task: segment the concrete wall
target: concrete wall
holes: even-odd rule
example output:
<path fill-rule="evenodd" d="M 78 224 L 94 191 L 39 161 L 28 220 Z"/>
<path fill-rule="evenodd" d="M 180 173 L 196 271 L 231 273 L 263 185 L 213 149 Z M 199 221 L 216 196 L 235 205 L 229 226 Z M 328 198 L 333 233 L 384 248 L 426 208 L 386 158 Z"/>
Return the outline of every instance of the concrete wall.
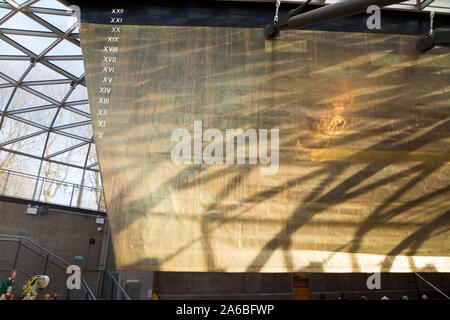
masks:
<path fill-rule="evenodd" d="M 409 299 L 416 299 L 424 293 L 431 299 L 442 299 L 441 295 L 418 277 L 415 277 L 413 273 L 381 273 L 380 282 L 381 290 L 368 290 L 366 283 L 367 279 L 372 274 L 354 273 L 344 273 L 340 274 L 332 273 L 325 274 L 309 274 L 310 295 L 311 299 L 319 299 L 321 293 L 325 294 L 325 299 L 337 299 L 340 293 L 344 293 L 349 299 L 358 300 L 362 295 L 366 296 L 369 300 L 376 300 L 385 295 L 391 299 L 401 299 L 402 296 L 407 295 Z M 448 295 L 450 294 L 450 275 L 447 273 L 420 273 L 425 279 L 442 290 Z"/>
<path fill-rule="evenodd" d="M 12 202 L 0 201 L 0 234 L 25 236 L 38 243 L 70 264 L 77 265 L 86 270 L 83 274 L 92 290 L 96 291 L 98 283 L 98 272 L 92 271 L 99 269 L 104 232 L 96 230 L 95 217 L 74 213 L 66 213 L 50 209 L 45 215 L 30 215 L 26 213 L 27 205 Z M 64 290 L 67 277 L 65 271 L 51 263 L 46 264 L 46 260 L 22 245 L 18 254 L 15 268 L 19 270 L 18 278 L 15 285 L 14 292 L 20 294 L 22 286 L 29 275 L 35 275 L 45 273 L 52 277 L 51 284 L 58 291 Z M 12 269 L 17 250 L 17 242 L 0 241 L 0 278 L 5 278 L 8 274 L 7 270 Z M 83 256 L 83 262 L 79 263 L 74 262 L 74 256 Z M 95 244 L 89 245 L 89 238 L 95 238 Z M 92 233 L 90 227 L 93 220 Z"/>
<path fill-rule="evenodd" d="M 153 290 L 163 299 L 283 299 L 292 299 L 292 274 L 288 273 L 270 274 L 242 273 L 196 273 L 174 272 L 155 272 Z M 325 294 L 325 299 L 337 300 L 342 292 L 351 300 L 359 300 L 362 295 L 366 296 L 369 300 L 377 300 L 385 295 L 392 299 L 401 299 L 405 294 L 411 299 L 416 299 L 424 293 L 431 299 L 439 299 L 443 297 L 423 281 L 410 273 L 381 273 L 381 290 L 368 290 L 366 283 L 367 279 L 371 274 L 355 273 L 310 273 L 309 280 L 310 299 L 320 299 L 320 294 Z M 424 278 L 442 290 L 450 296 L 450 275 L 443 273 L 422 273 Z"/>
<path fill-rule="evenodd" d="M 289 273 L 224 273 L 210 272 L 206 273 L 194 272 L 155 272 L 154 279 L 154 292 L 158 294 L 161 299 L 218 299 L 222 300 L 227 299 L 292 299 L 292 275 Z"/>
<path fill-rule="evenodd" d="M 140 300 L 151 300 L 153 291 L 153 276 L 154 272 L 130 271 L 124 271 L 120 273 L 120 283 L 123 288 L 131 295 L 132 292 L 131 287 L 133 286 L 140 289 L 138 295 L 140 298 Z M 130 297 L 133 298 L 133 296 Z"/>

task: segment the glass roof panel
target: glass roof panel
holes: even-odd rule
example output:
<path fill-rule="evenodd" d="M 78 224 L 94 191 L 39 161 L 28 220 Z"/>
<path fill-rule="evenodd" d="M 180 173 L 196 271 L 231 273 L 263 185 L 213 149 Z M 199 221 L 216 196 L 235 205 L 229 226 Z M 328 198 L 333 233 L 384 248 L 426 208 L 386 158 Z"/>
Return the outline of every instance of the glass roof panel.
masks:
<path fill-rule="evenodd" d="M 101 179 L 99 172 L 95 172 L 89 171 L 90 172 L 86 172 L 84 184 L 87 186 L 96 188 L 98 186 L 99 182 Z"/>
<path fill-rule="evenodd" d="M 52 0 L 40 0 L 40 1 L 32 6 L 33 7 L 38 7 L 56 9 L 66 10 L 70 9 L 58 1 Z"/>
<path fill-rule="evenodd" d="M 41 131 L 41 129 L 35 127 L 19 121 L 5 117 L 3 122 L 2 129 L 0 133 L 1 144 L 4 144 L 15 139 L 29 135 Z"/>
<path fill-rule="evenodd" d="M 63 32 L 65 32 L 72 26 L 74 21 L 72 17 L 56 15 L 37 13 L 35 13 L 36 15 L 44 20 L 49 22 L 58 29 Z"/>
<path fill-rule="evenodd" d="M 73 112 L 67 110 L 63 108 L 61 108 L 55 121 L 54 126 L 55 127 L 81 122 L 89 120 L 89 119 L 83 116 Z"/>
<path fill-rule="evenodd" d="M 87 125 L 70 128 L 62 130 L 62 131 L 89 139 L 91 139 L 93 135 L 92 125 L 90 124 Z"/>
<path fill-rule="evenodd" d="M 56 114 L 57 110 L 57 108 L 50 108 L 52 109 L 48 109 L 30 112 L 25 112 L 17 114 L 17 116 L 23 119 L 28 120 L 43 126 L 48 127 L 50 126 Z"/>
<path fill-rule="evenodd" d="M 13 16 L 0 26 L 3 28 L 12 29 L 30 30 L 33 31 L 51 31 L 46 28 L 24 14 L 20 12 L 16 12 Z"/>
<path fill-rule="evenodd" d="M 19 80 L 30 65 L 29 61 L 8 61 L 7 63 L 0 61 L 0 72 L 13 79 L 14 80 Z"/>
<path fill-rule="evenodd" d="M 88 98 L 87 89 L 86 87 L 81 85 L 77 85 L 66 101 L 69 102 L 74 101 L 83 100 Z M 76 108 L 80 109 L 80 106 L 76 106 Z M 90 111 L 85 111 L 85 110 L 83 111 L 88 112 Z"/>
<path fill-rule="evenodd" d="M 77 77 L 80 77 L 84 72 L 84 65 L 82 60 L 74 60 L 66 61 L 62 60 L 64 61 L 52 61 L 53 64 L 65 70 L 66 70 Z M 81 55 L 81 51 L 77 54 Z M 52 52 L 49 54 L 53 54 Z"/>
<path fill-rule="evenodd" d="M 37 175 L 46 179 L 54 179 L 63 181 L 55 183 L 47 180 L 42 188 L 39 182 L 28 184 L 26 189 L 8 185 L 8 195 L 26 198 L 33 197 L 34 185 L 43 191 L 34 196 L 34 200 L 51 202 L 66 205 L 79 206 L 82 202 L 70 203 L 70 192 L 73 186 L 67 183 L 81 183 L 82 176 L 93 177 L 85 180 L 92 187 L 101 188 L 101 182 L 99 178 L 95 147 L 91 141 L 93 135 L 86 87 L 80 84 L 71 88 L 73 77 L 83 79 L 84 71 L 81 49 L 78 45 L 62 38 L 63 34 L 55 31 L 32 19 L 32 15 L 38 16 L 61 31 L 65 31 L 74 26 L 76 18 L 55 12 L 57 14 L 26 13 L 27 7 L 23 13 L 18 11 L 0 25 L 0 33 L 4 37 L 0 43 L 0 55 L 4 55 L 0 61 L 0 102 L 2 111 L 7 110 L 0 117 L 2 124 L 0 132 L 0 168 Z M 68 11 L 67 7 L 55 0 L 40 0 L 33 4 L 30 10 L 37 8 L 46 8 Z M 33 35 L 13 34 L 9 29 L 38 32 L 46 32 L 47 37 Z M 65 106 L 60 104 L 65 98 L 67 102 L 82 102 L 82 105 Z M 0 7 L 0 18 L 14 11 Z M 32 56 L 44 55 L 47 60 L 38 60 L 32 64 Z M 71 56 L 69 60 L 60 60 L 62 56 Z M 31 53 L 21 51 L 21 47 L 28 49 Z M 72 36 L 78 37 L 78 27 Z M 9 6 L 3 0 L 2 7 Z M 93 166 L 85 166 L 87 160 Z M 24 0 L 15 3 L 27 3 Z"/>
<path fill-rule="evenodd" d="M 9 170 L 13 170 L 19 172 L 27 174 L 37 175 L 39 170 L 40 160 L 17 154 L 5 151 L 0 150 L 0 168 Z"/>
<path fill-rule="evenodd" d="M 51 80 L 64 79 L 64 76 L 57 72 L 40 63 L 37 63 L 30 72 L 25 78 L 25 81 L 32 81 L 47 80 Z"/>
<path fill-rule="evenodd" d="M 82 141 L 59 134 L 52 132 L 50 134 L 45 155 L 47 156 L 51 156 L 64 150 L 68 148 L 70 148 L 81 143 L 82 143 Z M 65 160 L 69 161 L 72 152 L 65 152 Z"/>
<path fill-rule="evenodd" d="M 37 156 L 41 156 L 44 148 L 45 140 L 47 133 L 43 133 L 23 140 L 21 141 L 6 145 L 5 148 L 18 151 L 32 155 Z"/>
<path fill-rule="evenodd" d="M 90 114 L 89 105 L 87 104 L 84 104 L 80 105 L 72 106 L 72 108 L 79 110 L 83 112 L 88 113 Z M 78 99 L 74 100 L 77 101 L 78 101 Z"/>
<path fill-rule="evenodd" d="M 70 183 L 79 184 L 81 181 L 83 170 L 65 165 L 49 162 L 43 162 L 42 175 L 49 179 L 53 179 Z M 47 199 L 48 202 L 51 199 Z M 61 199 L 62 201 L 67 199 Z"/>
<path fill-rule="evenodd" d="M 75 149 L 71 150 L 59 155 L 55 156 L 51 158 L 53 160 L 66 162 L 79 166 L 83 166 L 85 162 L 87 153 L 89 147 L 89 143 L 79 147 Z"/>
<path fill-rule="evenodd" d="M 48 54 L 49 55 L 80 55 L 82 54 L 81 49 L 80 47 L 66 40 L 63 40 L 51 50 Z"/>
<path fill-rule="evenodd" d="M 0 49 L 1 55 L 15 55 L 26 56 L 26 54 L 2 40 L 1 42 L 0 40 Z M 9 34 L 8 36 L 10 36 Z"/>
<path fill-rule="evenodd" d="M 13 90 L 13 88 L 4 88 L 0 89 L 0 110 L 4 111 L 4 109 L 8 100 L 9 100 L 11 94 Z"/>
<path fill-rule="evenodd" d="M 12 10 L 1 8 L 0 9 L 0 19 L 2 18 Z"/>
<path fill-rule="evenodd" d="M 62 101 L 65 96 L 66 96 L 70 89 L 70 84 L 58 84 L 54 85 L 49 85 L 35 86 L 31 86 L 29 87 L 40 92 L 60 102 Z"/>
<path fill-rule="evenodd" d="M 11 102 L 8 110 L 15 110 L 27 108 L 35 106 L 50 104 L 51 102 L 45 100 L 39 97 L 20 88 L 18 88 L 15 93 Z"/>
<path fill-rule="evenodd" d="M 97 163 L 97 157 L 96 148 L 95 144 L 92 144 L 91 147 L 89 154 L 88 159 L 87 165 L 89 166 L 95 163 Z"/>
<path fill-rule="evenodd" d="M 55 39 L 46 37 L 24 36 L 26 35 L 12 35 L 14 34 L 7 36 L 10 38 L 35 54 L 38 55 L 51 44 L 55 41 Z"/>

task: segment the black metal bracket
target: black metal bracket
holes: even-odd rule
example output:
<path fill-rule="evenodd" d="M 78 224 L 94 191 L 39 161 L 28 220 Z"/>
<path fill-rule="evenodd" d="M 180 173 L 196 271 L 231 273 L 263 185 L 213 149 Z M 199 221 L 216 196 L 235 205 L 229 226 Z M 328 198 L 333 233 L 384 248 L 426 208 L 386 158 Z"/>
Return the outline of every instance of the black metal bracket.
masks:
<path fill-rule="evenodd" d="M 437 46 L 441 46 L 450 47 L 450 30 L 437 30 L 432 34 L 420 39 L 417 41 L 416 46 L 417 50 L 423 54 L 435 47 Z"/>
<path fill-rule="evenodd" d="M 312 0 L 307 0 L 302 4 L 298 7 L 289 11 L 289 12 L 278 21 L 274 21 L 274 22 L 265 26 L 264 31 L 264 37 L 269 40 L 273 39 L 278 36 L 280 31 L 282 27 L 286 26 L 290 18 L 291 18 L 299 14 L 303 10 L 305 6 L 309 4 Z"/>
<path fill-rule="evenodd" d="M 266 39 L 272 39 L 277 36 L 280 30 L 293 29 L 299 28 L 327 21 L 363 12 L 365 12 L 370 5 L 376 5 L 382 7 L 406 1 L 404 0 L 345 0 L 321 7 L 317 9 L 300 14 L 300 11 L 312 0 L 309 0 L 304 2 L 301 6 L 288 12 L 288 14 L 278 21 L 277 15 L 279 2 L 277 2 L 277 9 L 275 18 L 272 24 L 267 25 L 264 29 L 264 35 Z"/>

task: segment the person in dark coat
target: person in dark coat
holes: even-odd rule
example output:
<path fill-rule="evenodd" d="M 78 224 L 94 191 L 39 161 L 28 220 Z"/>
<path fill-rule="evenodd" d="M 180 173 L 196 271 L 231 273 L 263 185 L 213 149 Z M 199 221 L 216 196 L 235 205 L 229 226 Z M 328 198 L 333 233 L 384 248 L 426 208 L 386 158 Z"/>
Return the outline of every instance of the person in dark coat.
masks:
<path fill-rule="evenodd" d="M 16 278 L 17 272 L 16 270 L 12 270 L 10 273 L 9 277 L 2 281 L 0 288 L 0 296 L 1 296 L 7 292 L 8 287 L 13 286 L 15 278 Z"/>

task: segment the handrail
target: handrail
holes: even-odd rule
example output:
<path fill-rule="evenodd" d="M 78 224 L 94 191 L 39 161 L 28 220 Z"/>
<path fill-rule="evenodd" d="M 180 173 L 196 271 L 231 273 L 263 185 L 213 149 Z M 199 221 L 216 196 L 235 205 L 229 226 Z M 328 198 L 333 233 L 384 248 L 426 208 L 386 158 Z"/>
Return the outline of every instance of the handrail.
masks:
<path fill-rule="evenodd" d="M 450 297 L 448 296 L 438 288 L 425 279 L 416 272 L 415 273 L 416 277 L 417 276 L 426 283 L 430 286 L 435 290 L 445 297 L 446 299 L 450 300 Z"/>
<path fill-rule="evenodd" d="M 131 299 L 126 292 L 121 286 L 110 271 L 109 270 L 105 270 L 105 271 L 111 279 L 112 279 L 116 286 L 117 287 L 119 288 L 126 300 L 131 300 Z"/>
<path fill-rule="evenodd" d="M 42 201 L 41 196 L 42 189 L 45 183 L 52 183 L 62 186 L 72 188 L 72 195 L 67 199 L 70 199 L 70 203 L 65 203 L 66 207 L 85 208 L 92 210 L 95 210 L 99 212 L 103 212 L 102 208 L 102 204 L 104 201 L 103 189 L 94 187 L 86 186 L 79 184 L 44 177 L 16 171 L 8 169 L 0 168 L 0 177 L 3 175 L 7 177 L 3 180 L 0 179 L 0 184 L 3 184 L 2 190 L 0 190 L 0 195 L 5 195 L 11 177 L 17 177 L 21 178 L 32 179 L 35 186 L 35 191 L 32 196 L 28 194 L 14 195 L 13 197 L 28 199 L 34 201 L 40 201 L 48 203 L 52 203 L 52 201 Z M 95 199 L 96 203 L 95 206 L 82 206 L 76 201 L 72 202 L 75 192 L 79 190 L 81 195 L 84 191 L 96 194 Z M 36 192 L 40 184 L 41 192 Z"/>
<path fill-rule="evenodd" d="M 0 240 L 8 240 L 6 239 L 2 239 L 2 237 L 22 239 L 22 240 L 26 240 L 30 242 L 39 248 L 44 251 L 48 254 L 52 256 L 66 265 L 69 266 L 70 264 L 47 249 L 43 247 L 42 246 L 31 239 L 25 236 L 21 236 L 4 234 L 0 234 Z"/>
<path fill-rule="evenodd" d="M 33 178 L 37 180 L 47 181 L 52 182 L 59 183 L 64 185 L 80 187 L 82 189 L 88 189 L 98 191 L 102 191 L 103 189 L 102 188 L 98 188 L 86 186 L 83 186 L 79 184 L 64 181 L 35 175 L 30 174 L 17 171 L 8 169 L 0 168 L 0 172 L 4 172 L 8 173 L 8 172 L 18 176 Z"/>
<path fill-rule="evenodd" d="M 19 242 L 20 245 L 23 245 L 42 257 L 46 257 L 46 255 L 45 255 L 34 250 L 33 250 L 25 244 L 24 245 L 23 240 L 29 241 L 31 243 L 40 249 L 44 251 L 47 255 L 52 257 L 61 262 L 66 266 L 69 266 L 70 264 L 64 260 L 48 250 L 29 238 L 24 236 L 9 235 L 5 234 L 0 234 L 0 241 L 14 241 Z M 84 288 L 87 292 L 90 297 L 94 300 L 96 300 L 96 298 L 86 281 L 82 274 L 81 276 L 81 281 Z M 15 240 L 10 240 L 12 239 L 17 239 Z"/>

